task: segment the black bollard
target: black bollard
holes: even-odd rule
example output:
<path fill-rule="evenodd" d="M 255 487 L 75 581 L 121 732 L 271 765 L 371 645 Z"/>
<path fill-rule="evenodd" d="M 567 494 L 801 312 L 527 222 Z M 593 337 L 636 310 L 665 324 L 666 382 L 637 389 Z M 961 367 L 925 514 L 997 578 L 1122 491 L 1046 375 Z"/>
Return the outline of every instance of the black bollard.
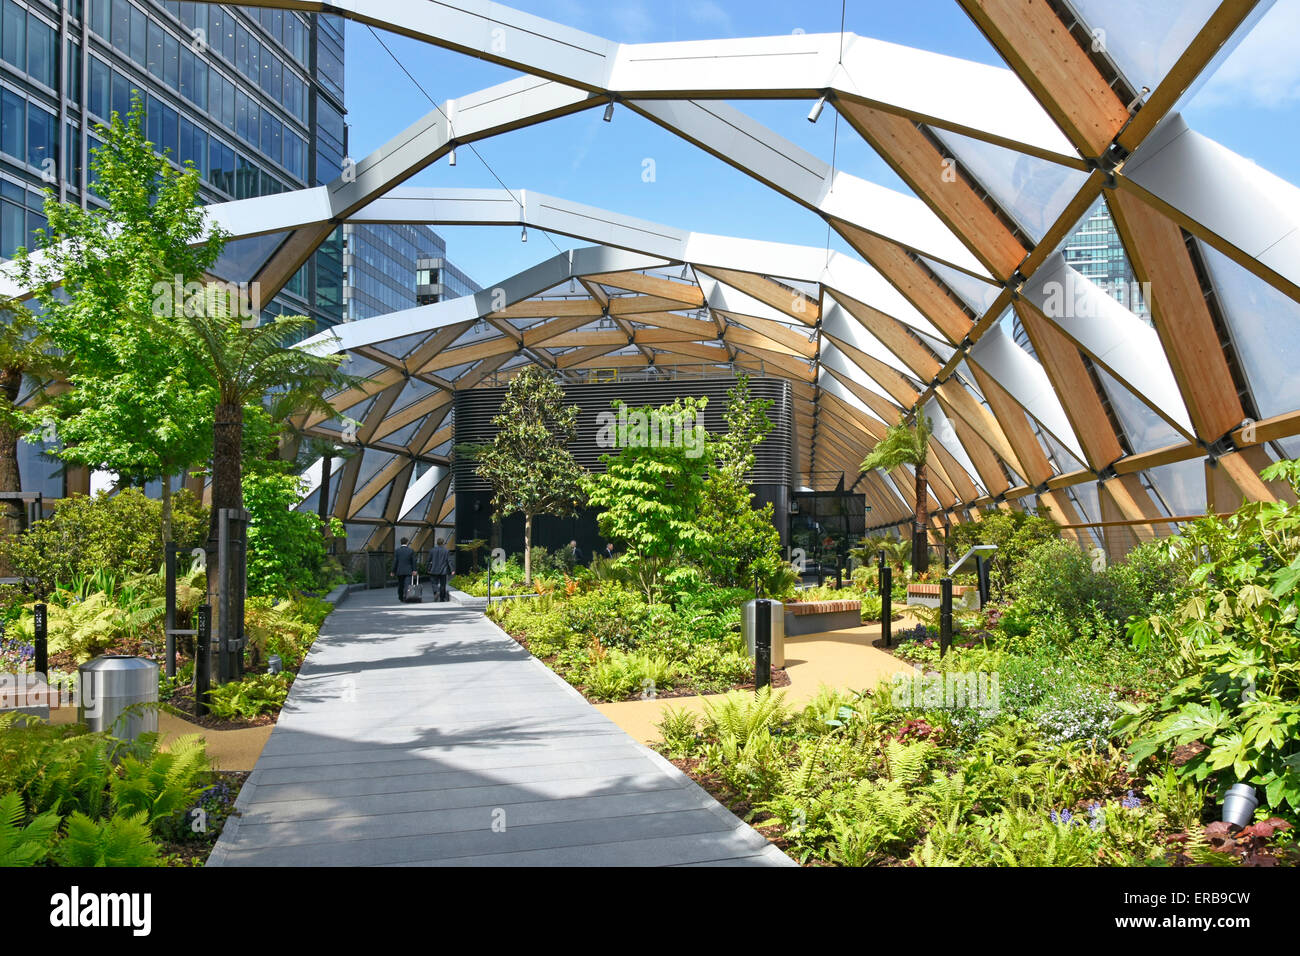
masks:
<path fill-rule="evenodd" d="M 43 603 L 36 603 L 33 609 L 34 641 L 34 673 L 48 677 L 47 605 Z"/>
<path fill-rule="evenodd" d="M 771 635 L 772 602 L 767 599 L 759 599 L 755 605 L 755 687 L 757 691 L 771 683 Z"/>
<path fill-rule="evenodd" d="M 195 611 L 196 633 L 196 648 L 194 680 L 195 716 L 204 716 L 209 713 L 208 702 L 211 679 L 210 669 L 211 657 L 211 606 L 203 603 Z"/>
<path fill-rule="evenodd" d="M 952 580 L 948 577 L 943 577 L 940 582 L 941 589 L 940 642 L 940 657 L 945 656 L 952 643 Z"/>
<path fill-rule="evenodd" d="M 990 581 L 990 561 L 977 554 L 976 559 L 976 569 L 981 608 L 985 607 L 989 601 Z"/>
<path fill-rule="evenodd" d="M 881 622 L 883 643 L 887 647 L 892 646 L 892 569 L 885 565 L 881 572 Z"/>

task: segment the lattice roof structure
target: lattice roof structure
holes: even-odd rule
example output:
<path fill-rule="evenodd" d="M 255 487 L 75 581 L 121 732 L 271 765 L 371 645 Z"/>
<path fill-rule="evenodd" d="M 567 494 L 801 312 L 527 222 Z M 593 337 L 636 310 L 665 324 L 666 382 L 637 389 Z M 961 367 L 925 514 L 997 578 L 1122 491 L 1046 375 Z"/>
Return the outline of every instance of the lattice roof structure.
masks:
<path fill-rule="evenodd" d="M 503 379 L 530 362 L 570 377 L 607 373 L 669 377 L 740 371 L 789 379 L 797 400 L 797 472 L 811 485 L 819 474 L 843 471 L 882 525 L 908 520 L 915 496 L 907 472 L 860 474 L 858 464 L 891 422 L 919 406 L 933 419 L 931 509 L 956 521 L 1035 498 L 1068 523 L 1102 512 L 1136 521 L 1286 494 L 1256 475 L 1271 458 L 1300 452 L 1300 385 L 1291 382 L 1300 322 L 1300 189 L 1190 128 L 1176 110 L 1269 7 L 1244 0 L 1141 7 L 1087 0 L 956 0 L 1008 65 L 1003 69 L 847 33 L 644 44 L 621 44 L 495 4 L 472 2 L 253 0 L 248 5 L 326 12 L 519 70 L 523 77 L 441 104 L 330 185 L 208 207 L 211 221 L 235 236 L 264 301 L 285 284 L 341 221 L 512 226 L 561 234 L 591 243 L 494 282 L 479 294 L 342 325 L 314 340 L 348 353 L 350 369 L 370 380 L 331 399 L 337 410 L 362 423 L 353 436 L 363 452 L 337 464 L 333 514 L 375 528 L 368 545 L 380 545 L 394 525 L 448 525 L 455 506 L 450 473 L 452 392 Z M 519 188 L 494 190 L 403 187 L 402 183 L 456 147 L 617 102 L 822 217 L 857 255 L 683 230 Z M 834 169 L 729 104 L 748 99 L 802 99 L 829 107 L 904 180 L 910 195 Z M 1149 318 L 1135 313 L 1073 268 L 1060 249 L 1098 202 L 1107 205 L 1132 270 L 1148 291 Z M 1171 488 L 1189 468 L 1204 469 L 1204 495 L 1194 502 Z M 310 433 L 339 436 L 339 424 L 316 417 L 301 423 Z"/>

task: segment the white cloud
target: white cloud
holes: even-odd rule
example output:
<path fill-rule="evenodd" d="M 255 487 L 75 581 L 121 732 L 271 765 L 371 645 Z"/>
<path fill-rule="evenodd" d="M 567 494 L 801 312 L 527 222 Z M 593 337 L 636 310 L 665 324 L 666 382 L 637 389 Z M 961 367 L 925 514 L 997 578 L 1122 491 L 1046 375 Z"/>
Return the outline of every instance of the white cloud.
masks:
<path fill-rule="evenodd" d="M 1281 109 L 1300 102 L 1300 58 L 1296 54 L 1296 37 L 1300 35 L 1300 0 L 1278 0 L 1208 80 L 1196 96 L 1195 104 L 1202 107 L 1229 105 Z"/>

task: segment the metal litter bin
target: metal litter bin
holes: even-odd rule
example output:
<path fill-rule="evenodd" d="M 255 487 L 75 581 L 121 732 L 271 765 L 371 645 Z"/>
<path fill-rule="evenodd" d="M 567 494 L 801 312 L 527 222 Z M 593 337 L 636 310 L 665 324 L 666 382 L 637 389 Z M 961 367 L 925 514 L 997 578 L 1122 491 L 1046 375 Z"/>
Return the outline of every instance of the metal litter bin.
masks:
<path fill-rule="evenodd" d="M 785 608 L 783 602 L 770 599 L 771 631 L 771 667 L 776 668 L 783 668 L 785 664 L 784 644 L 785 632 Z M 758 599 L 747 602 L 743 607 L 742 616 L 742 632 L 750 658 L 755 657 L 755 636 L 757 628 Z"/>
<path fill-rule="evenodd" d="M 126 655 L 104 655 L 81 665 L 78 672 L 78 720 L 88 725 L 91 730 L 107 732 L 124 741 L 133 741 L 142 733 L 158 731 L 157 707 L 158 697 L 159 665 L 143 658 Z"/>

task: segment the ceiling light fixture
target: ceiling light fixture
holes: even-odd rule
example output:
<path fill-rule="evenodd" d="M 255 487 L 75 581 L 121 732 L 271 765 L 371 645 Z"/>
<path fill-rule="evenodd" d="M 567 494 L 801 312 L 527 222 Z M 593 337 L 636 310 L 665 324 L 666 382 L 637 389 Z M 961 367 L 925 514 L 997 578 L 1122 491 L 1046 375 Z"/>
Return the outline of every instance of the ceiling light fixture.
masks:
<path fill-rule="evenodd" d="M 521 234 L 521 242 L 528 242 L 528 235 L 526 226 L 523 226 Z"/>
<path fill-rule="evenodd" d="M 611 122 L 614 114 L 614 100 L 611 99 L 604 110 L 603 119 L 604 122 Z"/>
<path fill-rule="evenodd" d="M 456 147 L 453 145 L 448 154 L 449 166 L 453 167 L 457 165 Z"/>

